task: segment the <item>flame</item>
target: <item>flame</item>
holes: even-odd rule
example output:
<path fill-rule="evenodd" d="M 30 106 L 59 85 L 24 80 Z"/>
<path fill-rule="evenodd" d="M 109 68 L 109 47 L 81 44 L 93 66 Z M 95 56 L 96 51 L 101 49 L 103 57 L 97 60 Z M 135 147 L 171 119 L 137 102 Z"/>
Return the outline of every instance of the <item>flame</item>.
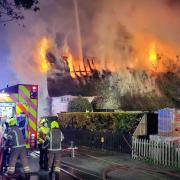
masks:
<path fill-rule="evenodd" d="M 152 64 L 155 65 L 157 61 L 157 54 L 156 49 L 156 45 L 153 41 L 150 46 L 149 53 L 149 59 Z"/>
<path fill-rule="evenodd" d="M 38 41 L 34 54 L 34 58 L 36 62 L 38 69 L 38 71 L 44 74 L 44 73 L 48 73 L 47 72 L 50 68 L 50 66 L 46 58 L 46 55 L 47 51 L 51 46 L 51 42 L 48 38 L 44 37 Z"/>
<path fill-rule="evenodd" d="M 49 65 L 48 62 L 46 58 L 46 54 L 47 50 L 49 47 L 49 42 L 47 38 L 43 38 L 40 42 L 40 52 L 41 62 L 40 69 L 42 73 L 46 73 L 49 69 Z"/>
<path fill-rule="evenodd" d="M 82 59 L 76 58 L 75 58 L 71 52 L 71 51 L 68 45 L 66 44 L 68 43 L 65 43 L 63 48 L 62 51 L 64 57 L 66 57 L 66 59 L 70 72 L 70 74 L 73 79 L 77 77 L 75 76 L 78 75 L 79 77 L 83 75 L 86 75 L 84 66 L 83 61 Z"/>
<path fill-rule="evenodd" d="M 74 70 L 74 59 L 72 54 L 71 54 L 69 46 L 68 46 L 67 42 L 66 42 L 63 47 L 62 51 L 63 57 L 64 55 L 65 59 L 67 62 L 70 72 L 70 74 L 72 78 L 76 78 L 76 76 Z"/>
<path fill-rule="evenodd" d="M 73 65 L 73 57 L 71 53 L 69 53 L 67 60 L 70 71 L 70 74 L 72 78 L 76 78 Z"/>

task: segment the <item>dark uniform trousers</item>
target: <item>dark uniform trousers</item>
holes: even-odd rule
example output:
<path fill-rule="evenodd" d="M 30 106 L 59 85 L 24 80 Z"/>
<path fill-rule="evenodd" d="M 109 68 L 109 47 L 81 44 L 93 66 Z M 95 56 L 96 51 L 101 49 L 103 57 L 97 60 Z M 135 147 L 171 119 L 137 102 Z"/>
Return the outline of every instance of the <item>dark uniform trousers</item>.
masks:
<path fill-rule="evenodd" d="M 15 170 L 15 165 L 19 156 L 21 159 L 24 170 L 25 173 L 29 173 L 30 172 L 30 168 L 28 164 L 28 160 L 26 155 L 26 151 L 25 147 L 20 147 L 16 148 L 12 148 L 11 151 L 10 161 L 8 169 L 8 173 L 10 174 L 14 174 Z"/>
<path fill-rule="evenodd" d="M 54 172 L 59 173 L 60 173 L 60 166 L 61 154 L 61 150 L 49 150 L 48 153 L 48 162 L 49 168 L 51 168 Z M 54 167 L 52 167 L 53 165 L 54 162 Z"/>
<path fill-rule="evenodd" d="M 46 147 L 44 150 L 43 145 L 44 144 L 39 144 L 38 146 L 40 151 L 40 155 L 39 162 L 40 168 L 43 169 L 48 170 L 48 158 L 47 154 L 48 152 Z"/>

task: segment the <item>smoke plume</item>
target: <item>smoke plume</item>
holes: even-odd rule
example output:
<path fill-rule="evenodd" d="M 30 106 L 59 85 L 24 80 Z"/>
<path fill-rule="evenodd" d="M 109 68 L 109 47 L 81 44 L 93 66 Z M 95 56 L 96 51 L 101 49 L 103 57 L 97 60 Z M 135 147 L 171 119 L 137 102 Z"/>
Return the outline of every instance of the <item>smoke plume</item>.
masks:
<path fill-rule="evenodd" d="M 52 1 L 44 0 L 40 2 L 40 12 L 36 13 L 28 12 L 24 12 L 25 16 L 24 27 L 20 27 L 15 24 L 9 24 L 8 38 L 10 49 L 10 65 L 15 72 L 20 83 L 34 83 L 39 85 L 42 96 L 41 98 L 44 99 L 48 96 L 47 92 L 46 73 L 41 73 L 38 66 L 40 60 L 35 55 L 38 42 L 44 37 L 51 39 L 57 49 L 56 54 L 60 53 L 63 46 L 66 41 L 72 53 L 75 57 L 88 56 L 94 56 L 100 59 L 96 63 L 100 64 L 102 68 L 108 68 L 122 74 L 127 67 L 143 70 L 143 69 L 149 69 L 150 64 L 148 58 L 148 50 L 151 42 L 157 43 L 157 52 L 173 57 L 179 53 L 180 39 L 180 4 L 178 0 L 125 0 L 98 0 L 94 1 L 90 0 L 50 0 Z M 129 74 L 125 73 L 120 77 L 131 79 Z M 149 83 L 148 86 L 152 85 L 151 90 L 154 86 L 153 83 Z M 122 90 L 126 89 L 125 85 Z"/>

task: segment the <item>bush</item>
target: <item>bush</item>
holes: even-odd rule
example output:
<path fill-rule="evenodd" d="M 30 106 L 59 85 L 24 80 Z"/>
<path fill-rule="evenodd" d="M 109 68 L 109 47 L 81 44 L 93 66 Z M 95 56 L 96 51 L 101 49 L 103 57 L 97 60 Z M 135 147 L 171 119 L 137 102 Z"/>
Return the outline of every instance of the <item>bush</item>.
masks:
<path fill-rule="evenodd" d="M 81 112 L 92 111 L 92 107 L 90 102 L 86 99 L 81 97 L 77 97 L 79 98 L 76 98 L 71 101 L 70 102 L 68 106 L 68 111 L 71 112 Z"/>
<path fill-rule="evenodd" d="M 104 112 L 94 112 L 92 113 L 60 113 L 59 116 L 61 123 L 62 127 L 66 128 L 67 127 L 72 127 L 72 126 L 77 129 L 87 129 L 93 131 L 100 131 L 107 132 L 105 131 L 114 132 L 119 132 L 121 131 L 126 132 L 130 132 L 130 133 L 134 132 L 134 131 L 143 115 L 142 113 L 124 113 Z"/>
<path fill-rule="evenodd" d="M 92 102 L 91 102 L 94 113 L 97 109 L 103 109 L 104 102 L 104 98 L 102 97 L 97 97 L 95 98 L 94 98 Z"/>

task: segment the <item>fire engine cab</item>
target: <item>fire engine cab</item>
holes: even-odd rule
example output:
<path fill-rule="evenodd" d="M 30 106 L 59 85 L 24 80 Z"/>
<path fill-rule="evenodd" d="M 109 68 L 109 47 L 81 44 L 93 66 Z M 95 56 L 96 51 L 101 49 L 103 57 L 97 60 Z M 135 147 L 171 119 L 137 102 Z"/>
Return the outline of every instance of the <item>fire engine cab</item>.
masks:
<path fill-rule="evenodd" d="M 1 124 L 5 123 L 10 117 L 15 116 L 17 120 L 18 124 L 18 126 L 21 130 L 24 136 L 27 140 L 27 147 L 29 148 L 33 148 L 36 146 L 37 128 L 38 108 L 38 87 L 37 85 L 17 84 L 18 85 L 11 86 L 0 90 L 0 120 Z"/>

